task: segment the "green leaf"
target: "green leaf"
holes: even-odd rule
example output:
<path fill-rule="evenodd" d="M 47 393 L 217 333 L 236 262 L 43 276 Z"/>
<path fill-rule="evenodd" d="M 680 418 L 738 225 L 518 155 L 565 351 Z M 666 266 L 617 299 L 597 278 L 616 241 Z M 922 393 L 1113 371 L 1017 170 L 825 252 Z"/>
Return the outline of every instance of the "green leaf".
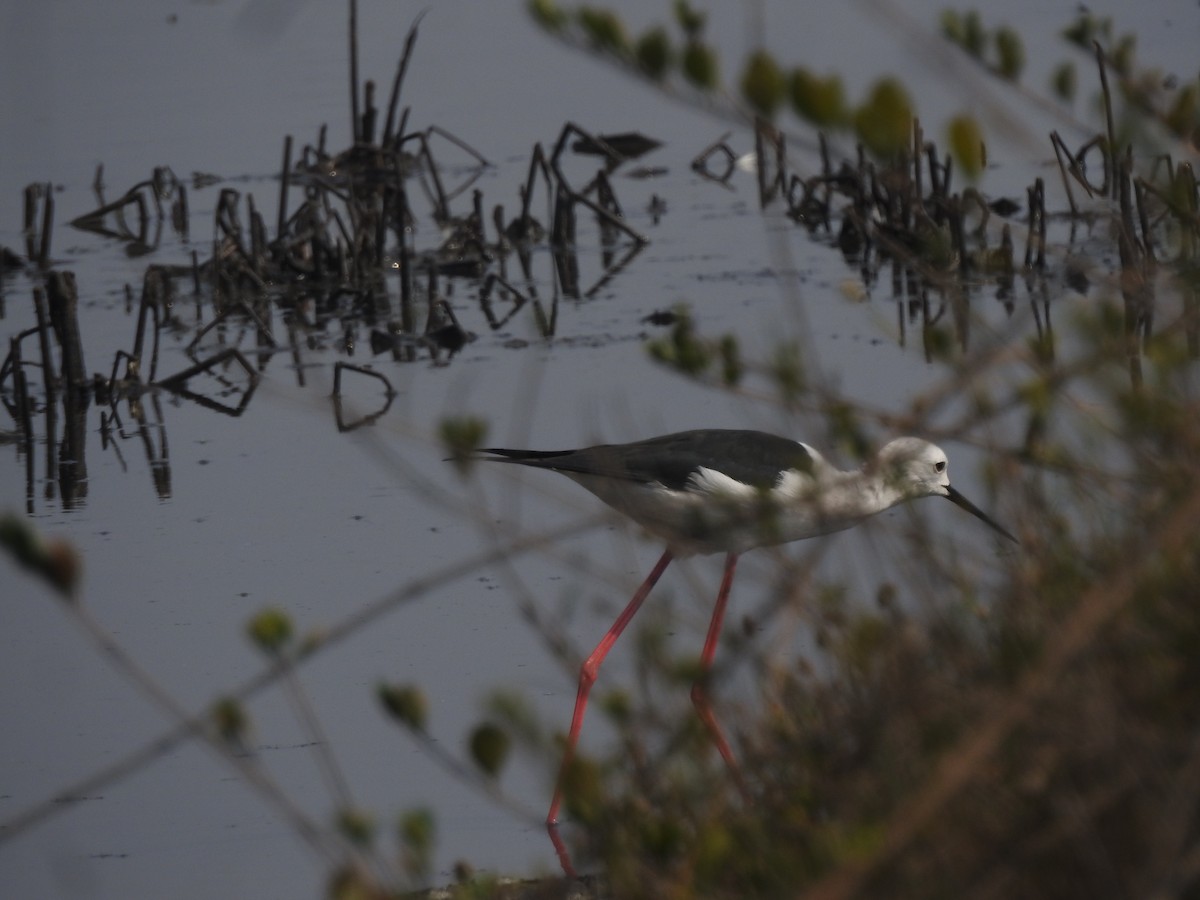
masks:
<path fill-rule="evenodd" d="M 719 83 L 717 58 L 712 48 L 697 39 L 690 39 L 685 46 L 682 63 L 683 74 L 686 80 L 694 86 L 704 91 L 714 90 Z"/>
<path fill-rule="evenodd" d="M 997 68 L 1002 77 L 1012 81 L 1018 80 L 1025 63 L 1025 55 L 1022 41 L 1017 33 L 1010 28 L 1002 27 L 995 32 L 994 38 L 998 59 Z"/>
<path fill-rule="evenodd" d="M 856 133 L 870 153 L 881 159 L 890 159 L 902 155 L 907 151 L 912 133 L 913 111 L 912 104 L 904 87 L 895 78 L 882 78 L 873 85 L 866 101 L 855 113 L 854 124 Z"/>
<path fill-rule="evenodd" d="M 227 743 L 239 749 L 243 747 L 247 733 L 250 727 L 250 721 L 249 717 L 240 701 L 231 697 L 223 697 L 215 701 L 210 710 L 209 716 L 218 735 Z"/>
<path fill-rule="evenodd" d="M 796 341 L 785 341 L 774 349 L 769 365 L 769 371 L 778 388 L 781 400 L 787 407 L 799 401 L 806 389 L 807 385 L 800 346 Z"/>
<path fill-rule="evenodd" d="M 426 876 L 431 866 L 436 835 L 435 821 L 431 812 L 423 807 L 403 813 L 398 822 L 398 837 L 403 851 L 402 858 L 404 870 L 411 876 L 422 878 Z"/>
<path fill-rule="evenodd" d="M 374 837 L 376 826 L 375 820 L 369 811 L 351 808 L 346 808 L 339 811 L 337 815 L 337 826 L 339 831 L 354 845 L 361 848 L 369 847 Z"/>
<path fill-rule="evenodd" d="M 728 334 L 722 336 L 718 344 L 718 350 L 721 361 L 722 382 L 727 386 L 734 387 L 740 382 L 744 373 L 744 366 L 740 357 L 739 345 L 735 336 Z"/>
<path fill-rule="evenodd" d="M 45 540 L 29 520 L 15 513 L 0 514 L 0 543 L 22 567 L 38 575 L 62 594 L 65 599 L 71 599 L 78 585 L 82 566 L 80 557 L 73 545 L 64 540 Z"/>
<path fill-rule="evenodd" d="M 756 113 L 768 119 L 773 118 L 783 101 L 786 87 L 783 71 L 771 55 L 764 50 L 758 50 L 750 56 L 742 76 L 741 89 L 743 97 Z"/>
<path fill-rule="evenodd" d="M 480 418 L 469 416 L 444 418 L 439 425 L 439 436 L 443 447 L 452 462 L 464 473 L 468 470 L 474 458 L 474 453 L 482 444 L 487 434 L 488 428 L 487 422 Z"/>
<path fill-rule="evenodd" d="M 418 850 L 424 853 L 432 848 L 435 834 L 435 822 L 432 814 L 428 809 L 420 808 L 403 814 L 399 822 L 398 832 L 403 845 L 412 850 Z"/>
<path fill-rule="evenodd" d="M 568 17 L 553 0 L 529 0 L 527 7 L 528 12 L 538 25 L 549 32 L 554 33 L 560 32 L 567 24 Z"/>
<path fill-rule="evenodd" d="M 610 10 L 586 6 L 580 8 L 577 14 L 580 25 L 593 49 L 618 55 L 626 55 L 629 51 L 629 42 L 624 25 L 618 16 Z"/>
<path fill-rule="evenodd" d="M 940 15 L 940 23 L 943 36 L 950 41 L 961 46 L 965 39 L 965 26 L 962 16 L 954 9 L 944 9 Z"/>
<path fill-rule="evenodd" d="M 377 696 L 387 712 L 398 722 L 415 731 L 423 731 L 427 720 L 428 710 L 427 700 L 419 688 L 411 685 L 396 685 L 381 683 L 377 688 Z"/>
<path fill-rule="evenodd" d="M 667 32 L 661 27 L 655 27 L 643 34 L 639 39 L 635 47 L 635 57 L 639 70 L 644 74 L 656 81 L 662 81 L 673 63 L 673 52 Z"/>
<path fill-rule="evenodd" d="M 1177 93 L 1175 99 L 1165 117 L 1165 123 L 1176 136 L 1183 138 L 1190 138 L 1200 126 L 1200 113 L 1198 113 L 1198 91 L 1196 82 L 1182 86 Z"/>
<path fill-rule="evenodd" d="M 961 44 L 966 52 L 977 59 L 982 58 L 986 44 L 986 34 L 979 14 L 975 11 L 969 11 L 963 20 L 963 27 Z"/>
<path fill-rule="evenodd" d="M 502 729 L 491 723 L 484 723 L 475 728 L 470 739 L 470 750 L 473 760 L 486 775 L 494 778 L 504 766 L 510 749 L 510 739 Z"/>
<path fill-rule="evenodd" d="M 1077 80 L 1075 66 L 1070 62 L 1064 62 L 1055 69 L 1051 77 L 1051 86 L 1054 93 L 1060 100 L 1070 103 L 1074 99 L 1077 87 Z"/>
<path fill-rule="evenodd" d="M 1129 78 L 1133 72 L 1136 47 L 1136 37 L 1130 33 L 1121 37 L 1109 53 L 1109 58 L 1116 72 L 1123 77 Z"/>
<path fill-rule="evenodd" d="M 672 367 L 682 374 L 692 377 L 701 376 L 709 366 L 713 357 L 710 347 L 697 335 L 690 315 L 686 307 L 681 307 L 676 310 L 676 320 L 669 337 L 654 339 L 648 343 L 647 348 L 652 358 L 659 362 Z"/>
<path fill-rule="evenodd" d="M 290 641 L 293 634 L 293 626 L 289 615 L 279 608 L 268 608 L 253 617 L 247 625 L 248 636 L 263 651 L 272 655 L 279 655 Z"/>
<path fill-rule="evenodd" d="M 952 157 L 966 177 L 972 181 L 977 179 L 982 173 L 985 162 L 984 140 L 977 120 L 971 115 L 959 115 L 950 120 L 947 126 L 947 141 Z"/>
<path fill-rule="evenodd" d="M 802 67 L 798 67 L 791 73 L 789 97 L 792 107 L 798 116 L 819 127 L 831 127 L 844 124 L 849 119 L 842 82 L 836 74 L 822 78 Z"/>
<path fill-rule="evenodd" d="M 676 20 L 686 36 L 690 39 L 698 36 L 705 28 L 707 17 L 707 13 L 693 9 L 687 0 L 676 0 L 674 7 L 674 12 Z"/>

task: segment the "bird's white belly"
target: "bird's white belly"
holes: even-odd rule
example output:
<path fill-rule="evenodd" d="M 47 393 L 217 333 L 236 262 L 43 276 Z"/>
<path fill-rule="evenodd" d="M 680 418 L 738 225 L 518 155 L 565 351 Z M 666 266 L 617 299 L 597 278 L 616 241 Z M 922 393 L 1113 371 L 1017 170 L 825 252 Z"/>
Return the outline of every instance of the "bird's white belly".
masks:
<path fill-rule="evenodd" d="M 643 528 L 667 542 L 677 556 L 726 552 L 740 553 L 755 547 L 785 543 L 849 528 L 864 516 L 840 503 L 836 490 L 815 493 L 811 481 L 804 485 L 784 483 L 767 492 L 713 473 L 695 479 L 685 490 L 673 490 L 657 484 L 647 484 L 572 474 L 574 479 L 608 505 L 638 522 Z"/>

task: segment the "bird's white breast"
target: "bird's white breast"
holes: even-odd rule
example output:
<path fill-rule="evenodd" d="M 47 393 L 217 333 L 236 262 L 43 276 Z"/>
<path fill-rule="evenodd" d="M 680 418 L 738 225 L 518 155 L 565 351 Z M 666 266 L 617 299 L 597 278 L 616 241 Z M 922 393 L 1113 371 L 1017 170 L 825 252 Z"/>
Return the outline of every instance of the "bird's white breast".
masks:
<path fill-rule="evenodd" d="M 796 471 L 784 472 L 775 486 L 766 491 L 744 483 L 713 469 L 701 467 L 692 475 L 684 489 L 672 489 L 656 483 L 646 484 L 573 473 L 571 477 L 607 504 L 638 522 L 643 528 L 666 541 L 677 555 L 740 552 L 760 546 L 784 543 L 847 528 L 859 521 L 866 514 L 853 499 L 862 499 L 842 481 L 853 473 L 842 473 L 825 464 L 816 470 L 816 477 Z"/>

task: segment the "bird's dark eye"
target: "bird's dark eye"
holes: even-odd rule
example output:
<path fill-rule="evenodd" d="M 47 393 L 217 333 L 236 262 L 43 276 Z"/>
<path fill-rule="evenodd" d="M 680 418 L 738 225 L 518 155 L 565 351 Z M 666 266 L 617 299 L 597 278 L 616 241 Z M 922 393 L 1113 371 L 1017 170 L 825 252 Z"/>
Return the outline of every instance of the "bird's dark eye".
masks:
<path fill-rule="evenodd" d="M 935 463 L 934 469 L 937 473 L 941 473 L 945 471 L 948 463 L 944 460 Z"/>

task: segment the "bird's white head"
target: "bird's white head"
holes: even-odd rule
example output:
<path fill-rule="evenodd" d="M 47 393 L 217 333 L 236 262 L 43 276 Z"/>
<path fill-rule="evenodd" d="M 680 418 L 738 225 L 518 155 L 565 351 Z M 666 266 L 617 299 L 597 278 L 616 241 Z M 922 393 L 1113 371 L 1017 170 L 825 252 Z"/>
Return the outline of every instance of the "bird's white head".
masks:
<path fill-rule="evenodd" d="M 933 495 L 948 496 L 950 492 L 950 483 L 948 471 L 948 458 L 943 450 L 930 442 L 914 437 L 901 437 L 891 441 L 880 450 L 874 463 L 888 485 L 910 499 Z"/>
<path fill-rule="evenodd" d="M 950 484 L 947 456 L 941 448 L 927 441 L 913 437 L 900 437 L 886 444 L 879 452 L 875 460 L 876 472 L 887 487 L 899 494 L 902 501 L 928 496 L 942 496 L 968 512 L 1014 543 L 1019 543 L 1016 537 L 966 498 Z"/>

